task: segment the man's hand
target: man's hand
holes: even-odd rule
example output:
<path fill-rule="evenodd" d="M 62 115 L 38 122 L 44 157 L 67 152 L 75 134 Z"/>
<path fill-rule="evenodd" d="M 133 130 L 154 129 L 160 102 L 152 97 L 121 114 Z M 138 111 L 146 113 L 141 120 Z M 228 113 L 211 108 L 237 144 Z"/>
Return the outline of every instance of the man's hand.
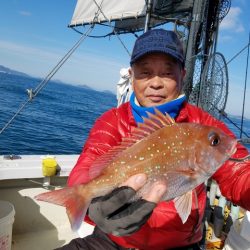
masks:
<path fill-rule="evenodd" d="M 98 197 L 93 199 L 89 207 L 89 216 L 103 232 L 112 234 L 118 236 L 122 236 L 131 234 L 140 229 L 141 226 L 147 221 L 156 205 L 160 200 L 162 196 L 166 190 L 166 186 L 162 184 L 156 183 L 151 190 L 140 199 L 129 204 L 129 200 L 135 195 L 136 191 L 140 189 L 146 182 L 146 174 L 139 174 L 131 177 L 125 182 L 123 183 L 121 187 L 115 189 L 110 193 L 104 196 Z"/>

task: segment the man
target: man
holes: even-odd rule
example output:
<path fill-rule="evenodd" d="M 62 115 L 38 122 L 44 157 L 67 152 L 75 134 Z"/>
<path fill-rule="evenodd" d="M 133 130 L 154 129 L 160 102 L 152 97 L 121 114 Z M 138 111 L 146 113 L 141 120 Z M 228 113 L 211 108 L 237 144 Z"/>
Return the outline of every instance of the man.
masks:
<path fill-rule="evenodd" d="M 134 47 L 130 62 L 131 68 L 130 72 L 134 91 L 129 102 L 106 112 L 97 120 L 91 131 L 82 153 L 68 180 L 68 186 L 89 182 L 89 169 L 94 160 L 119 143 L 136 125 L 146 115 L 146 111 L 153 112 L 154 106 L 163 113 L 168 113 L 178 122 L 194 122 L 219 127 L 229 135 L 233 136 L 226 126 L 198 108 L 187 103 L 182 91 L 183 79 L 185 75 L 184 57 L 181 43 L 174 32 L 158 29 L 148 31 L 138 38 Z M 195 188 L 198 200 L 198 208 L 193 204 L 191 213 L 186 223 L 183 224 L 175 209 L 172 201 L 164 202 L 159 202 L 166 189 L 164 184 L 156 183 L 150 192 L 136 202 L 128 203 L 130 197 L 145 184 L 146 178 L 145 174 L 139 174 L 128 179 L 122 186 L 106 196 L 95 198 L 89 208 L 87 221 L 96 224 L 94 234 L 83 239 L 74 240 L 62 249 L 158 249 L 199 249 L 197 244 L 202 238 L 201 222 L 206 204 L 206 192 L 203 184 Z M 250 181 L 249 162 L 232 162 L 228 161 L 212 176 L 219 184 L 222 194 L 236 204 L 250 210 Z M 234 157 L 240 158 L 247 155 L 246 149 L 239 144 Z"/>

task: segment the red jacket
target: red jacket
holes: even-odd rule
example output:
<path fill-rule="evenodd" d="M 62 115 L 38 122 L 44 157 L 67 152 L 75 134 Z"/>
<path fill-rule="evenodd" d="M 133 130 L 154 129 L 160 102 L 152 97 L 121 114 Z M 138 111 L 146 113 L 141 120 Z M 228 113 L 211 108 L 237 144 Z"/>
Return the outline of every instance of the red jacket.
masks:
<path fill-rule="evenodd" d="M 196 188 L 199 204 L 199 218 L 193 201 L 192 211 L 186 223 L 183 224 L 175 209 L 172 201 L 159 203 L 153 212 L 150 218 L 147 222 L 140 230 L 129 236 L 119 237 L 108 235 L 112 240 L 118 244 L 127 248 L 150 249 L 165 249 L 189 245 L 202 239 L 201 225 L 201 221 L 198 222 L 198 231 L 192 239 L 192 241 L 188 241 L 194 228 L 197 224 L 197 218 L 202 219 L 206 203 L 206 195 L 205 186 L 202 184 Z M 111 148 L 119 143 L 123 137 L 127 135 L 136 124 L 132 114 L 130 103 L 125 103 L 118 108 L 114 108 L 106 112 L 97 120 L 90 133 L 89 137 L 77 162 L 68 179 L 68 186 L 85 183 L 89 181 L 88 171 L 90 166 L 95 159 L 106 152 Z M 250 211 L 250 164 L 245 162 L 236 163 L 228 160 L 213 176 L 219 185 L 222 193 L 226 198 Z M 222 123 L 200 109 L 185 102 L 175 122 L 192 122 L 219 127 L 229 135 L 234 136 L 230 130 Z M 243 157 L 247 155 L 247 151 L 242 145 L 238 144 L 238 149 L 233 157 Z"/>

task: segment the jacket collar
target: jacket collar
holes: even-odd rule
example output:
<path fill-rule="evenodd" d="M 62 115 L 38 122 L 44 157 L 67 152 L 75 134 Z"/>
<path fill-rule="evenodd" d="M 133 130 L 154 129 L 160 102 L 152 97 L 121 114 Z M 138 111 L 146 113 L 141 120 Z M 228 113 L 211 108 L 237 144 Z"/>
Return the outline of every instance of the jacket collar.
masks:
<path fill-rule="evenodd" d="M 176 118 L 176 122 L 188 122 L 188 110 L 187 105 L 188 107 L 188 102 L 186 101 L 184 101 L 179 113 Z M 136 127 L 137 126 L 132 112 L 132 108 L 130 102 L 127 102 L 128 108 L 128 119 L 129 123 L 132 127 Z"/>

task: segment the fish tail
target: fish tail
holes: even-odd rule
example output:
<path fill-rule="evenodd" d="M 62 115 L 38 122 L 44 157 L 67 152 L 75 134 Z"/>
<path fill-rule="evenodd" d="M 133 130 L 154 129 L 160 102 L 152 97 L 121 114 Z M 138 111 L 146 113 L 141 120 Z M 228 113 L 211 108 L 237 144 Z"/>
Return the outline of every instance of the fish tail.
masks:
<path fill-rule="evenodd" d="M 80 226 L 84 217 L 85 217 L 88 207 L 91 201 L 91 195 L 88 191 L 88 189 L 84 189 L 84 187 L 80 186 L 77 186 L 73 187 L 68 187 L 58 190 L 51 191 L 40 194 L 35 197 L 36 200 L 43 201 L 55 204 L 66 207 L 67 214 L 73 231 L 76 231 Z"/>

